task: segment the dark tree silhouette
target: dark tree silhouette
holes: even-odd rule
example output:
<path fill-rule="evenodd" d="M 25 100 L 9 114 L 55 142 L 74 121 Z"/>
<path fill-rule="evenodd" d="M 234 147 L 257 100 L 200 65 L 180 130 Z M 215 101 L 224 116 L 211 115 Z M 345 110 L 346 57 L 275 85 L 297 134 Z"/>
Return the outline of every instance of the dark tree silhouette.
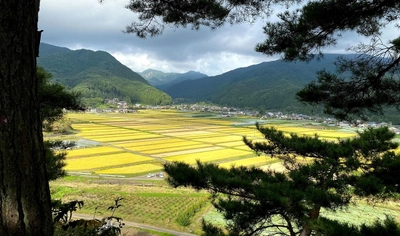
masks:
<path fill-rule="evenodd" d="M 40 0 L 0 0 L 0 120 L 0 235 L 41 235 L 45 236 L 53 234 L 50 195 L 45 163 L 45 156 L 43 144 L 42 127 L 39 110 L 38 81 L 36 74 L 36 59 L 40 37 L 37 27 L 39 6 Z"/>

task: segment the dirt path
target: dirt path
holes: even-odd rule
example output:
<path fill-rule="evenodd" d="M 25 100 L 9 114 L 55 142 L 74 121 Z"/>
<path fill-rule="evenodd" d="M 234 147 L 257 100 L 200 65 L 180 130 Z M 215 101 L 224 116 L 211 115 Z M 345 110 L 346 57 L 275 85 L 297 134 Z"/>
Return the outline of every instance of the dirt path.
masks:
<path fill-rule="evenodd" d="M 149 225 L 144 224 L 140 223 L 125 221 L 124 219 L 123 223 L 124 222 L 126 226 L 130 226 L 132 227 L 144 229 L 167 233 L 174 235 L 181 236 L 195 236 L 197 235 L 183 232 L 176 231 Z M 74 211 L 73 216 L 73 218 L 78 219 L 94 219 L 92 218 L 94 217 L 89 215 L 76 213 Z M 95 218 L 103 218 L 99 216 Z"/>

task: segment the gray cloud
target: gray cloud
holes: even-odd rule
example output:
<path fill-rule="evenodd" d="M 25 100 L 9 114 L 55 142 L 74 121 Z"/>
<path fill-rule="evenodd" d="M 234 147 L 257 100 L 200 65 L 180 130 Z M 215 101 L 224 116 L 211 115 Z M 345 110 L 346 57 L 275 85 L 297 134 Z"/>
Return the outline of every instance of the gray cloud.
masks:
<path fill-rule="evenodd" d="M 269 60 L 275 60 L 280 57 L 268 57 L 254 51 L 255 45 L 264 40 L 265 36 L 262 32 L 263 21 L 256 21 L 252 25 L 246 24 L 231 26 L 225 26 L 213 31 L 207 28 L 196 31 L 188 29 L 167 28 L 163 35 L 148 39 L 141 39 L 132 34 L 126 34 L 122 32 L 137 16 L 123 7 L 129 0 L 108 0 L 101 4 L 96 0 L 42 0 L 39 15 L 39 29 L 43 29 L 42 42 L 73 49 L 78 49 L 82 48 L 107 51 L 133 70 L 139 72 L 151 68 L 167 72 L 184 72 L 193 70 L 212 75 L 220 74 L 239 67 L 243 67 Z M 347 47 L 355 44 L 360 40 L 352 33 L 344 34 L 337 47 L 325 50 L 343 53 Z"/>

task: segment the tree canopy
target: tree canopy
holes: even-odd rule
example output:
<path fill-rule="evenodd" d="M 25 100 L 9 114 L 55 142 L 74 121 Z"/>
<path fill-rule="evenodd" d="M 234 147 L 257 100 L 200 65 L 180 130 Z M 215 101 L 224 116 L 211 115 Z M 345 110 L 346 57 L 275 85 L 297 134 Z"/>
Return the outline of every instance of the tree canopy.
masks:
<path fill-rule="evenodd" d="M 269 15 L 271 4 L 283 2 L 298 2 L 293 1 L 272 0 L 268 1 L 250 0 L 230 0 L 226 1 L 220 0 L 203 1 L 193 0 L 173 1 L 131 0 L 126 8 L 136 13 L 139 13 L 139 21 L 133 23 L 129 26 L 127 26 L 125 31 L 128 33 L 134 33 L 139 37 L 143 38 L 156 36 L 162 34 L 166 25 L 172 25 L 176 27 L 184 27 L 191 26 L 191 28 L 197 30 L 202 26 L 209 27 L 215 29 L 227 23 L 234 24 L 246 21 L 253 21 L 257 18 Z"/>
<path fill-rule="evenodd" d="M 53 122 L 59 120 L 63 117 L 64 113 L 63 109 L 78 111 L 82 111 L 86 109 L 82 104 L 79 99 L 79 93 L 69 91 L 63 86 L 50 80 L 53 76 L 42 67 L 37 67 L 37 75 L 39 83 L 40 112 L 45 131 L 51 126 Z"/>
<path fill-rule="evenodd" d="M 285 12 L 278 15 L 281 21 L 274 23 L 269 23 L 263 28 L 267 38 L 264 42 L 257 45 L 256 50 L 269 55 L 283 53 L 283 58 L 287 60 L 308 60 L 316 55 L 322 55 L 322 48 L 336 45 L 341 33 L 348 31 L 355 31 L 359 34 L 370 38 L 370 44 L 361 43 L 350 48 L 358 55 L 352 59 L 339 59 L 337 63 L 337 73 L 319 72 L 317 81 L 310 84 L 297 93 L 299 100 L 311 104 L 322 104 L 325 108 L 325 113 L 332 115 L 340 119 L 352 120 L 359 117 L 367 120 L 367 112 L 382 113 L 384 107 L 389 106 L 399 107 L 400 103 L 399 91 L 400 87 L 399 74 L 400 57 L 399 56 L 400 38 L 393 38 L 386 42 L 381 39 L 382 31 L 386 26 L 392 24 L 399 28 L 400 3 L 396 1 L 379 0 L 375 1 L 309 1 L 301 9 L 294 12 Z"/>
<path fill-rule="evenodd" d="M 194 29 L 198 29 L 202 26 L 217 28 L 226 23 L 234 24 L 246 21 L 253 21 L 257 18 L 264 18 L 270 16 L 275 5 L 282 5 L 292 9 L 277 13 L 279 21 L 275 22 L 267 22 L 263 29 L 267 39 L 256 45 L 256 51 L 269 55 L 281 54 L 284 60 L 309 60 L 316 56 L 322 56 L 323 49 L 330 46 L 335 46 L 342 33 L 349 31 L 354 31 L 370 39 L 370 44 L 361 43 L 350 48 L 357 56 L 353 59 L 339 60 L 337 65 L 338 73 L 330 73 L 322 71 L 318 74 L 318 80 L 308 85 L 297 94 L 300 101 L 310 104 L 324 106 L 326 113 L 341 119 L 367 118 L 368 112 L 381 113 L 385 107 L 390 106 L 398 107 L 400 103 L 399 91 L 400 87 L 398 76 L 400 60 L 399 54 L 400 38 L 393 38 L 386 42 L 381 39 L 382 31 L 388 25 L 394 25 L 399 29 L 400 3 L 394 0 L 376 0 L 372 1 L 340 0 L 317 1 L 291 0 L 278 0 L 256 1 L 252 0 L 228 1 L 217 0 L 205 1 L 191 0 L 171 1 L 131 0 L 126 7 L 132 11 L 140 14 L 138 20 L 126 28 L 126 33 L 135 33 L 140 37 L 156 36 L 162 33 L 165 25 L 171 25 L 175 27 L 185 27 L 190 26 Z"/>

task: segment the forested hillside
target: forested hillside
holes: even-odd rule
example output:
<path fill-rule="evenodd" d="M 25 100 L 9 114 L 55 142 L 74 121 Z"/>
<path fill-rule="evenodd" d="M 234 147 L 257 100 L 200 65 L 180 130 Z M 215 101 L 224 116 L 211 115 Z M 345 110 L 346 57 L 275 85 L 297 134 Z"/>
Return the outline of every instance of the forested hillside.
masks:
<path fill-rule="evenodd" d="M 161 71 L 152 69 L 148 69 L 144 71 L 139 74 L 144 77 L 149 83 L 156 87 L 161 89 L 165 89 L 173 85 L 186 80 L 191 80 L 200 78 L 209 77 L 205 74 L 203 74 L 199 72 L 191 71 L 184 73 L 165 73 Z"/>
<path fill-rule="evenodd" d="M 174 85 L 164 90 L 175 99 L 180 98 L 184 100 L 193 102 L 200 101 L 206 101 L 222 105 L 246 108 L 257 108 L 269 110 L 295 111 L 304 111 L 305 106 L 295 100 L 295 93 L 305 85 L 311 81 L 316 79 L 316 72 L 322 69 L 330 71 L 335 70 L 334 61 L 340 55 L 332 54 L 328 54 L 320 60 L 314 60 L 308 63 L 302 62 L 293 62 L 289 63 L 280 60 L 263 63 L 243 68 L 236 69 L 220 75 L 193 80 L 184 81 Z"/>
<path fill-rule="evenodd" d="M 42 43 L 40 46 L 40 56 L 38 59 L 38 65 L 43 67 L 52 74 L 55 81 L 73 90 L 81 92 L 83 100 L 88 106 L 96 106 L 105 99 L 118 98 L 133 103 L 139 103 L 153 105 L 162 105 L 169 104 L 173 101 L 170 96 L 152 86 L 141 76 L 122 64 L 107 52 L 86 50 L 85 49 L 77 50 L 71 50 Z"/>

